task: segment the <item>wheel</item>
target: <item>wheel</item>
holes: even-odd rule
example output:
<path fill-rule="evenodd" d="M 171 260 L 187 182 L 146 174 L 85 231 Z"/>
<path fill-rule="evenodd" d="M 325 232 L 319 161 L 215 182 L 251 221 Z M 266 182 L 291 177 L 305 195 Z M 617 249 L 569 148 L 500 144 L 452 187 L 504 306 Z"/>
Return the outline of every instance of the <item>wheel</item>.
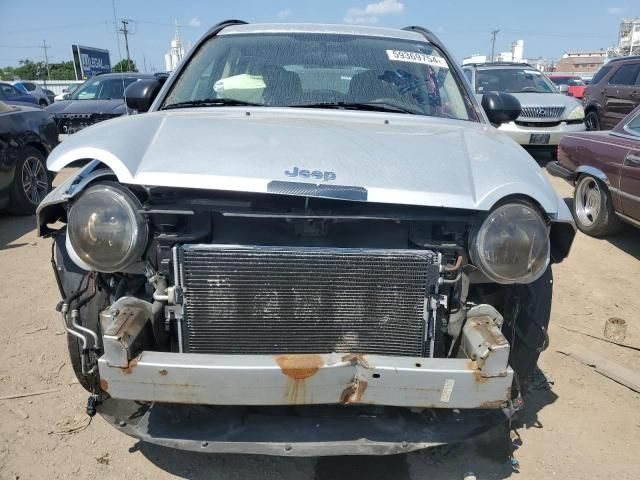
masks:
<path fill-rule="evenodd" d="M 79 288 L 82 279 L 87 272 L 78 268 L 69 257 L 65 245 L 65 233 L 55 236 L 55 253 L 56 269 L 60 277 L 61 286 L 67 296 Z M 67 334 L 66 339 L 70 363 L 76 377 L 83 388 L 88 391 L 93 393 L 99 383 L 98 374 L 85 375 L 82 370 L 82 345 L 77 337 Z M 99 324 L 99 314 L 109 304 L 106 292 L 98 289 L 95 296 L 85 305 L 79 309 L 80 322 L 83 326 L 101 334 Z"/>
<path fill-rule="evenodd" d="M 575 187 L 572 211 L 577 227 L 583 232 L 591 236 L 596 236 L 609 235 L 617 232 L 622 228 L 623 223 L 616 215 L 612 203 L 611 195 L 604 183 L 594 177 L 587 175 L 580 177 Z"/>
<path fill-rule="evenodd" d="M 34 214 L 37 206 L 51 189 L 51 180 L 47 171 L 44 157 L 40 151 L 33 147 L 25 147 L 22 152 L 16 166 L 8 211 L 14 214 L 21 215 L 29 215 Z"/>
<path fill-rule="evenodd" d="M 39 105 L 43 107 L 44 108 L 48 106 L 48 102 L 43 99 L 40 99 L 39 101 Z"/>
<path fill-rule="evenodd" d="M 597 110 L 591 110 L 586 114 L 585 121 L 585 126 L 588 131 L 596 131 L 601 129 L 600 120 Z"/>

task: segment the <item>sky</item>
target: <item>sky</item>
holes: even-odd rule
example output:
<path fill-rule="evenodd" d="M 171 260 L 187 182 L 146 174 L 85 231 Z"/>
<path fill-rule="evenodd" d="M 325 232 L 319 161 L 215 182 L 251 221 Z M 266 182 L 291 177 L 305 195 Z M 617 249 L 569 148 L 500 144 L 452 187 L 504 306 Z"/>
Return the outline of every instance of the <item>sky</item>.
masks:
<path fill-rule="evenodd" d="M 183 43 L 195 42 L 209 27 L 220 21 L 232 18 L 255 22 L 354 23 L 400 28 L 409 25 L 420 25 L 435 32 L 459 61 L 471 54 L 489 54 L 491 50 L 491 31 L 499 29 L 496 42 L 496 52 L 509 51 L 511 42 L 522 38 L 525 42 L 525 57 L 529 59 L 545 58 L 556 61 L 566 50 L 587 50 L 605 48 L 616 43 L 619 23 L 622 18 L 640 17 L 640 0 L 519 1 L 493 0 L 476 1 L 468 0 L 236 0 L 229 1 L 211 0 L 86 0 L 82 2 L 63 0 L 51 1 L 31 0 L 27 9 L 22 2 L 0 0 L 0 66 L 17 66 L 20 59 L 28 58 L 36 61 L 44 59 L 42 42 L 47 41 L 49 62 L 71 61 L 71 45 L 76 44 L 109 49 L 112 65 L 125 56 L 123 36 L 116 34 L 114 19 L 129 18 L 132 34 L 129 38 L 131 56 L 140 70 L 164 70 L 164 55 L 174 34 L 174 21 L 180 22 Z"/>

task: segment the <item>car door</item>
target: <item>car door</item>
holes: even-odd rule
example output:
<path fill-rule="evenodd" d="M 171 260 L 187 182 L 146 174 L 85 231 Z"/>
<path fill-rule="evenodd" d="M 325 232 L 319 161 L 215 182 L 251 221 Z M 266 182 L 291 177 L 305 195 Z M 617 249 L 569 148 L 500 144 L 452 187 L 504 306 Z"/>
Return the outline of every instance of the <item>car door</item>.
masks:
<path fill-rule="evenodd" d="M 621 173 L 620 188 L 621 205 L 623 214 L 631 218 L 640 222 L 640 109 L 638 109 L 636 114 L 624 127 L 625 133 L 629 135 L 629 138 L 636 138 L 634 146 L 626 155 Z"/>
<path fill-rule="evenodd" d="M 636 82 L 640 73 L 640 62 L 635 63 L 626 63 L 620 66 L 616 72 L 611 76 L 603 92 L 604 100 L 604 108 L 602 114 L 602 129 L 612 129 L 625 117 L 630 114 L 638 103 L 639 87 Z"/>
<path fill-rule="evenodd" d="M 24 102 L 29 103 L 37 103 L 31 95 L 25 94 L 13 86 L 11 85 L 5 84 L 1 87 L 6 95 L 7 100 L 14 101 Z"/>

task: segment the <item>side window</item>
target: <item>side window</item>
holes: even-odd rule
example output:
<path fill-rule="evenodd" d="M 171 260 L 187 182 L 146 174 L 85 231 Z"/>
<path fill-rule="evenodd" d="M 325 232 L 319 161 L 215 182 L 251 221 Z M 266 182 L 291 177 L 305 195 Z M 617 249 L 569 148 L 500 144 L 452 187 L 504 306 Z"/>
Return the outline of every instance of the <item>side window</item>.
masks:
<path fill-rule="evenodd" d="M 630 64 L 622 65 L 613 75 L 609 80 L 609 84 L 618 85 L 634 85 L 638 76 L 640 72 L 640 63 L 636 64 Z"/>
<path fill-rule="evenodd" d="M 36 85 L 32 83 L 27 82 L 23 82 L 23 84 L 28 91 L 30 92 L 36 90 Z"/>
<path fill-rule="evenodd" d="M 640 136 L 640 113 L 636 114 L 634 118 L 627 124 L 626 129 L 635 135 Z"/>
<path fill-rule="evenodd" d="M 473 85 L 472 71 L 468 69 L 464 69 L 463 71 L 469 83 L 469 84 Z"/>
<path fill-rule="evenodd" d="M 606 76 L 609 72 L 611 70 L 611 66 L 604 66 L 595 74 L 590 83 L 594 85 L 600 82 L 600 80 Z"/>

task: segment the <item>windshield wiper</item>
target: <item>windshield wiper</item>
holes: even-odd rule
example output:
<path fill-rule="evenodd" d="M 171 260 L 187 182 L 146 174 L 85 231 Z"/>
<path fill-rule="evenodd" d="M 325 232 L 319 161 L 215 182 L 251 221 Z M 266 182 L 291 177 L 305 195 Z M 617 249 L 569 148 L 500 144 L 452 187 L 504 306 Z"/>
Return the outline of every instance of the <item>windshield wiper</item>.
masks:
<path fill-rule="evenodd" d="M 414 114 L 420 114 L 418 112 L 383 102 L 340 102 L 324 102 L 288 105 L 289 107 L 304 108 L 315 108 L 338 109 L 344 109 L 372 111 L 399 113 Z"/>
<path fill-rule="evenodd" d="M 174 103 L 163 106 L 162 110 L 168 109 L 201 107 L 218 106 L 266 106 L 262 104 L 227 98 L 211 98 L 209 99 L 201 99 Z"/>

